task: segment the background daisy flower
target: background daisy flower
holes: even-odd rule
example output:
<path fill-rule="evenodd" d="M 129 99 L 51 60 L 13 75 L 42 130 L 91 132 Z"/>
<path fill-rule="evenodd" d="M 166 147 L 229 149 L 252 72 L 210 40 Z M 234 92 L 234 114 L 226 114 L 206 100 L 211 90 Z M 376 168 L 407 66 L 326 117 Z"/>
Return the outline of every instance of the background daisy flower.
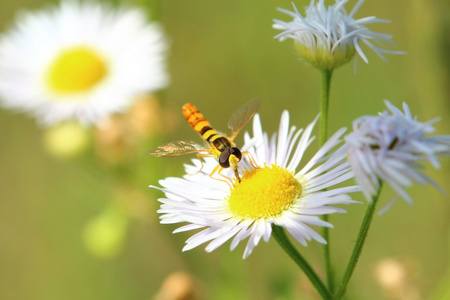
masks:
<path fill-rule="evenodd" d="M 13 28 L 0 37 L 0 100 L 3 106 L 12 109 L 26 112 L 36 117 L 41 124 L 50 125 L 68 119 L 76 120 L 84 124 L 92 124 L 112 113 L 123 111 L 131 102 L 131 98 L 141 93 L 152 91 L 165 87 L 168 83 L 168 76 L 165 69 L 165 52 L 167 47 L 161 28 L 156 23 L 148 24 L 144 12 L 138 9 L 115 9 L 105 4 L 91 2 L 81 3 L 73 1 L 63 1 L 60 5 L 37 12 L 24 12 L 19 15 Z"/>
<path fill-rule="evenodd" d="M 417 117 L 412 117 L 411 113 L 407 104 L 403 103 L 403 112 L 394 106 L 388 101 L 384 101 L 389 111 L 385 111 L 376 116 L 364 116 L 357 119 L 353 122 L 353 132 L 348 134 L 345 138 L 348 157 L 355 175 L 355 179 L 368 201 L 372 201 L 373 197 L 380 187 L 380 181 L 386 182 L 395 190 L 398 195 L 411 204 L 413 200 L 404 189 L 416 182 L 423 184 L 430 183 L 438 188 L 437 183 L 421 172 L 424 168 L 421 162 L 430 162 L 435 169 L 440 167 L 438 155 L 450 155 L 450 135 L 428 136 L 434 132 L 433 124 L 438 120 L 436 119 L 423 123 L 417 121 Z"/>
<path fill-rule="evenodd" d="M 293 4 L 294 11 L 279 9 L 282 12 L 294 18 L 289 22 L 278 20 L 274 20 L 273 28 L 284 31 L 276 36 L 281 41 L 290 38 L 295 41 L 295 46 L 301 57 L 319 69 L 334 69 L 350 61 L 356 52 L 368 64 L 368 59 L 361 48 L 359 43 L 363 43 L 380 56 L 385 61 L 384 53 L 397 54 L 402 54 L 403 52 L 387 50 L 384 48 L 386 44 L 395 45 L 391 40 L 391 34 L 375 33 L 364 26 L 375 23 L 388 23 L 388 20 L 379 19 L 373 16 L 359 19 L 354 19 L 355 14 L 364 1 L 359 0 L 350 13 L 347 12 L 344 6 L 349 0 L 336 0 L 336 3 L 327 7 L 323 0 L 311 0 L 310 4 L 306 9 L 305 17 L 300 13 L 295 5 Z"/>
<path fill-rule="evenodd" d="M 311 134 L 315 121 L 304 130 L 289 126 L 289 115 L 286 110 L 282 115 L 278 133 L 269 138 L 262 130 L 259 116 L 255 115 L 253 125 L 253 137 L 246 133 L 243 151 L 250 151 L 260 168 L 252 168 L 250 163 L 244 160 L 240 162 L 240 170 L 243 180 L 232 189 L 225 183 L 208 177 L 217 164 L 215 159 L 205 158 L 203 164 L 197 159 L 193 159 L 194 165 L 186 165 L 186 173 L 196 175 L 186 175 L 182 178 L 167 178 L 159 182 L 163 188 L 154 187 L 164 192 L 166 197 L 158 200 L 162 203 L 159 211 L 162 224 L 190 223 L 175 230 L 175 232 L 203 229 L 186 241 L 183 251 L 189 250 L 207 242 L 206 251 L 211 252 L 232 238 L 231 251 L 244 239 L 249 238 L 243 257 L 248 257 L 261 239 L 268 241 L 271 235 L 273 224 L 283 227 L 299 242 L 304 246 L 312 239 L 322 243 L 327 242 L 309 226 L 333 227 L 330 223 L 322 220 L 317 216 L 334 213 L 345 213 L 344 209 L 328 205 L 347 204 L 355 202 L 346 194 L 359 190 L 356 186 L 335 188 L 335 185 L 349 179 L 353 176 L 342 148 L 332 153 L 345 129 L 339 131 L 298 171 L 299 165 L 306 150 L 314 139 Z M 227 169 L 222 172 L 230 178 L 234 176 L 231 170 Z"/>

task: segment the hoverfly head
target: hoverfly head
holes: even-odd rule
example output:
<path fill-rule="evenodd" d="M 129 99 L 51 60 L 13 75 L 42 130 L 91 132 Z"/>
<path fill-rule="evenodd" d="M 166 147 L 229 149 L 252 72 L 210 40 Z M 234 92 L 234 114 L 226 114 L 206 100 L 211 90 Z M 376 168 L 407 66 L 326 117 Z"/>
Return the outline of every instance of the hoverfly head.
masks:
<path fill-rule="evenodd" d="M 230 147 L 222 152 L 219 157 L 219 162 L 220 166 L 224 168 L 228 168 L 233 165 L 233 169 L 237 167 L 237 163 L 241 160 L 242 156 L 242 154 L 240 150 L 236 147 Z"/>
<path fill-rule="evenodd" d="M 240 178 L 238 171 L 238 163 L 241 159 L 242 158 L 242 154 L 240 150 L 236 147 L 230 147 L 222 152 L 219 157 L 219 163 L 222 168 L 228 168 L 231 166 L 235 174 L 235 175 L 239 182 L 241 181 Z"/>

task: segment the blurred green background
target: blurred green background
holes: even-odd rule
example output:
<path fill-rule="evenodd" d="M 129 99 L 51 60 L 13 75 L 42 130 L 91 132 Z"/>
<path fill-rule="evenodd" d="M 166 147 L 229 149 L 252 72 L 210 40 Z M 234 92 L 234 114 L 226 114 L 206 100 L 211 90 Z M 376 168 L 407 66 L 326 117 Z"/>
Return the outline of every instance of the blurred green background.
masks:
<path fill-rule="evenodd" d="M 201 246 L 183 254 L 180 249 L 191 233 L 170 234 L 177 226 L 159 225 L 156 198 L 163 195 L 146 187 L 157 182 L 157 178 L 182 175 L 182 163 L 189 163 L 189 157 L 161 160 L 146 156 L 144 148 L 133 158 L 131 167 L 140 176 L 131 194 L 118 182 L 117 177 L 91 157 L 68 161 L 54 159 L 42 147 L 42 130 L 28 117 L 1 109 L 0 116 L 0 299 L 154 299 L 167 276 L 176 271 L 184 271 L 192 276 L 198 299 L 317 299 L 316 293 L 274 240 L 259 245 L 248 259 L 242 261 L 243 245 L 229 253 L 228 244 L 207 255 Z M 291 8 L 290 1 L 246 0 L 211 1 L 203 0 L 161 0 L 152 2 L 157 8 L 155 14 L 163 25 L 171 43 L 169 66 L 172 81 L 170 87 L 158 95 L 163 109 L 173 111 L 175 131 L 147 142 L 152 146 L 173 140 L 196 139 L 195 133 L 185 123 L 179 110 L 185 102 L 194 102 L 218 130 L 225 130 L 227 119 L 237 107 L 253 98 L 262 99 L 260 111 L 264 129 L 271 133 L 276 130 L 282 110 L 289 109 L 294 126 L 305 127 L 319 110 L 320 73 L 297 58 L 290 40 L 282 43 L 272 38 L 279 32 L 271 28 L 273 18 L 288 20 L 276 7 Z M 343 126 L 349 127 L 354 119 L 365 114 L 375 114 L 384 109 L 383 99 L 388 99 L 399 107 L 404 100 L 421 122 L 441 116 L 436 134 L 450 134 L 450 58 L 450 15 L 448 1 L 424 0 L 397 1 L 371 0 L 363 5 L 356 17 L 374 16 L 391 20 L 391 24 L 376 24 L 370 27 L 373 31 L 393 34 L 393 40 L 407 55 L 389 55 L 387 64 L 365 47 L 369 65 L 359 59 L 356 74 L 351 63 L 335 71 L 332 82 L 330 113 L 330 133 Z M 347 299 L 449 299 L 450 199 L 430 186 L 414 186 L 408 190 L 415 200 L 414 206 L 409 206 L 400 200 L 385 214 L 375 218 L 365 249 L 349 287 Z M 126 236 L 117 255 L 107 258 L 95 256 L 84 245 L 83 236 L 86 226 L 109 206 L 118 193 L 124 195 L 138 213 L 125 221 Z M 351 205 L 346 215 L 332 216 L 331 247 L 337 275 L 341 275 L 351 251 L 366 205 Z M 399 295 L 380 286 L 375 275 L 380 261 L 394 259 L 406 274 L 407 295 Z M 2 0 L 0 12 L 0 31 L 6 31 L 12 24 L 16 13 L 22 9 L 39 9 L 52 2 L 35 0 Z M 317 270 L 321 269 L 322 247 L 314 242 L 299 249 Z M 441 170 L 426 172 L 450 193 L 450 161 L 443 159 Z M 392 197 L 391 190 L 383 191 L 380 207 Z M 294 1 L 299 8 L 310 2 Z M 356 1 L 350 1 L 346 9 L 351 10 Z M 147 5 L 144 0 L 134 4 Z"/>

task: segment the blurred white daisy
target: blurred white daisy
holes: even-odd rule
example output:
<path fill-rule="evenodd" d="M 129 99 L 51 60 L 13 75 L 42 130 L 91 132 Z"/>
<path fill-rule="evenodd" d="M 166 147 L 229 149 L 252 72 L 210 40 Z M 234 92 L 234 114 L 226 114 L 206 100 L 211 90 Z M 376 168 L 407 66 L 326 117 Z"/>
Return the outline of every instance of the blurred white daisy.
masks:
<path fill-rule="evenodd" d="M 131 104 L 132 98 L 141 93 L 153 91 L 165 87 L 168 83 L 168 76 L 165 69 L 165 53 L 167 46 L 161 29 L 156 23 L 147 23 L 145 13 L 138 9 L 116 9 L 104 4 L 91 2 L 81 3 L 73 1 L 64 1 L 57 7 L 53 7 L 37 12 L 23 12 L 19 15 L 13 28 L 0 37 L 0 103 L 7 108 L 26 112 L 36 117 L 41 124 L 49 125 L 69 119 L 78 121 L 84 124 L 92 124 L 112 113 L 121 112 Z"/>
<path fill-rule="evenodd" d="M 309 226 L 333 227 L 330 223 L 321 220 L 318 216 L 326 214 L 347 212 L 343 209 L 331 206 L 337 204 L 347 204 L 355 202 L 346 194 L 360 190 L 355 186 L 334 188 L 334 186 L 353 177 L 342 147 L 336 151 L 332 151 L 339 143 L 345 128 L 339 131 L 299 170 L 299 165 L 306 150 L 314 139 L 311 134 L 315 121 L 304 130 L 289 126 L 289 115 L 286 110 L 282 115 L 278 133 L 269 138 L 262 130 L 259 116 L 255 115 L 253 125 L 253 138 L 246 134 L 242 151 L 250 151 L 260 168 L 252 168 L 250 163 L 245 160 L 240 161 L 241 183 L 236 183 L 232 189 L 224 182 L 209 178 L 211 172 L 218 162 L 210 157 L 205 159 L 200 173 L 201 163 L 198 159 L 193 159 L 194 165 L 186 165 L 186 173 L 196 175 L 186 175 L 182 178 L 167 178 L 159 182 L 162 188 L 154 187 L 164 192 L 166 197 L 158 200 L 163 203 L 159 211 L 162 224 L 182 223 L 190 223 L 175 230 L 174 232 L 202 229 L 186 241 L 183 251 L 191 249 L 209 241 L 205 251 L 211 252 L 232 238 L 231 251 L 243 240 L 249 238 L 243 257 L 247 258 L 262 238 L 267 242 L 271 236 L 272 224 L 283 227 L 299 242 L 304 246 L 312 239 L 322 243 L 327 242 Z M 232 170 L 226 169 L 224 173 L 230 178 L 234 176 Z"/>
<path fill-rule="evenodd" d="M 385 50 L 386 43 L 395 46 L 391 39 L 391 35 L 373 32 L 364 26 L 375 23 L 388 23 L 388 20 L 379 19 L 373 16 L 359 19 L 354 19 L 355 14 L 364 1 L 360 0 L 357 3 L 349 14 L 344 7 L 348 0 L 336 0 L 336 3 L 327 7 L 323 0 L 311 0 L 309 7 L 307 7 L 305 17 L 300 13 L 293 3 L 294 11 L 279 9 L 282 12 L 294 18 L 289 22 L 278 20 L 274 20 L 273 28 L 283 30 L 283 32 L 274 37 L 282 41 L 289 38 L 293 39 L 297 50 L 301 57 L 319 69 L 327 69 L 331 70 L 340 66 L 350 61 L 353 57 L 356 51 L 363 60 L 368 64 L 368 59 L 361 48 L 360 43 L 364 44 L 370 48 L 381 57 L 385 61 L 384 53 L 397 54 L 401 54 L 405 52 Z"/>
<path fill-rule="evenodd" d="M 434 132 L 433 124 L 438 120 L 436 119 L 423 123 L 417 121 L 417 117 L 413 117 L 406 103 L 403 104 L 404 113 L 389 102 L 384 101 L 389 111 L 385 111 L 376 116 L 364 116 L 357 119 L 353 122 L 353 132 L 345 136 L 348 157 L 353 169 L 356 182 L 360 185 L 363 192 L 368 201 L 372 201 L 372 197 L 376 194 L 380 186 L 380 181 L 384 181 L 392 187 L 398 195 L 411 204 L 412 200 L 404 188 L 412 185 L 414 181 L 423 184 L 430 183 L 439 189 L 438 185 L 421 171 L 425 168 L 420 162 L 429 162 L 436 168 L 440 168 L 438 155 L 450 155 L 450 135 L 436 136 L 428 136 Z"/>

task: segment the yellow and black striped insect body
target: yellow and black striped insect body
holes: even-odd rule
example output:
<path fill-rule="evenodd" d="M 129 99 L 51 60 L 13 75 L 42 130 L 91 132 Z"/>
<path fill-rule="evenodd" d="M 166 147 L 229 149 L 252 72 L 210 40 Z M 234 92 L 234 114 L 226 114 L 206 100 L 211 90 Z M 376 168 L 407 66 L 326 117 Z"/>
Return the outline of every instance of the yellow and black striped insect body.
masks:
<path fill-rule="evenodd" d="M 222 169 L 231 167 L 239 183 L 241 180 L 238 170 L 238 164 L 241 160 L 243 156 L 248 155 L 250 163 L 253 167 L 257 168 L 256 162 L 249 152 L 242 152 L 235 145 L 233 141 L 244 126 L 251 119 L 258 109 L 260 105 L 260 99 L 255 99 L 245 104 L 234 113 L 228 122 L 228 126 L 231 131 L 230 137 L 223 136 L 217 132 L 193 104 L 188 103 L 183 106 L 182 111 L 185 118 L 189 125 L 208 143 L 208 147 L 201 146 L 193 142 L 187 141 L 181 141 L 170 143 L 164 146 L 161 146 L 149 152 L 149 155 L 156 157 L 173 156 L 196 153 L 198 157 L 215 157 L 219 163 L 211 172 L 210 177 L 221 181 L 226 181 L 212 177 L 216 172 L 228 180 L 227 183 L 233 180 L 221 174 Z"/>

